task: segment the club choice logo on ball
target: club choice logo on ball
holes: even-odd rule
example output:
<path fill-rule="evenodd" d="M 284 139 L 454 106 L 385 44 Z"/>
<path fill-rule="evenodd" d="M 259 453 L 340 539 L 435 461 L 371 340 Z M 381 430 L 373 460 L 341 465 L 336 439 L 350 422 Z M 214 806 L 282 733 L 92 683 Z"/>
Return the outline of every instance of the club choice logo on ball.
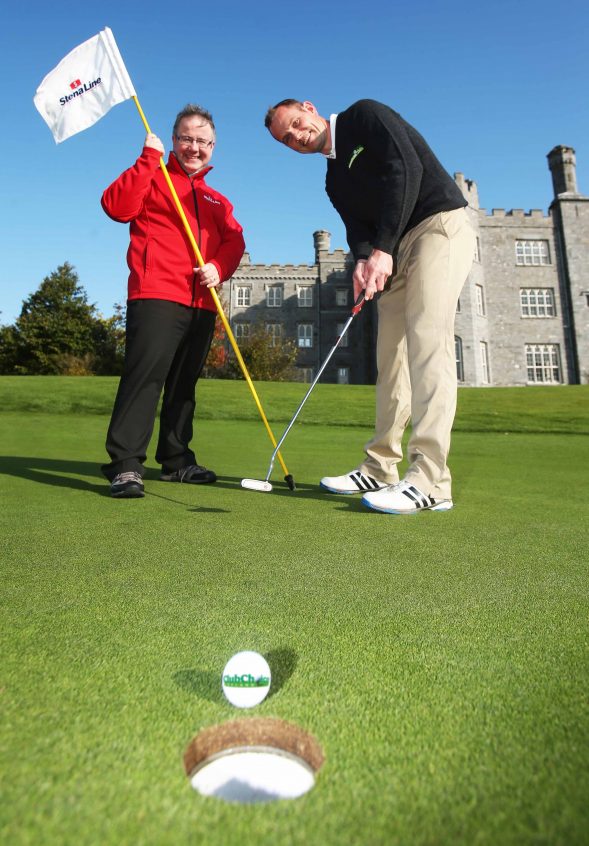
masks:
<path fill-rule="evenodd" d="M 229 687 L 240 687 L 245 688 L 270 686 L 270 678 L 263 675 L 256 679 L 253 675 L 249 674 L 237 675 L 230 676 L 226 674 L 223 678 L 223 684 Z"/>
<path fill-rule="evenodd" d="M 237 708 L 250 708 L 261 703 L 269 693 L 271 682 L 271 670 L 265 658 L 258 653 L 251 651 L 242 651 L 232 656 L 225 666 L 222 676 L 222 689 L 227 700 Z"/>

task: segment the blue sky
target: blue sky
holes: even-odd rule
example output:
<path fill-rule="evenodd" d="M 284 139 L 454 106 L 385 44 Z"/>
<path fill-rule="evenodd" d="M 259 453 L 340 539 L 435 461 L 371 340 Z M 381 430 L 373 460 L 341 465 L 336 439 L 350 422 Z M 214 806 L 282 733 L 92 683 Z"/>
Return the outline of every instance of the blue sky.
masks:
<path fill-rule="evenodd" d="M 13 323 L 25 298 L 64 260 L 75 266 L 90 299 L 106 317 L 126 297 L 128 227 L 108 220 L 98 203 L 103 189 L 138 157 L 145 133 L 132 100 L 115 107 L 98 124 L 57 146 L 31 100 L 40 81 L 70 50 L 108 25 L 113 32 L 151 127 L 168 147 L 174 115 L 187 102 L 198 102 L 212 110 L 219 135 L 209 182 L 232 199 L 253 263 L 313 263 L 313 230 L 326 229 L 332 233 L 332 247 L 346 247 L 343 227 L 323 192 L 325 163 L 321 156 L 301 157 L 273 142 L 262 125 L 267 106 L 286 96 L 312 100 L 323 115 L 342 110 L 361 96 L 380 100 L 394 107 L 424 135 L 450 173 L 459 171 L 477 182 L 483 208 L 548 208 L 553 194 L 545 155 L 558 143 L 576 148 L 579 190 L 589 195 L 589 52 L 589 4 L 584 0 L 568 0 L 559 21 L 553 0 L 435 1 L 380 0 L 362 4 L 345 0 L 316 0 L 315 4 L 235 1 L 176 4 L 157 2 L 33 3 L 11 5 L 3 13 L 0 82 L 4 115 L 1 218 L 0 323 Z"/>

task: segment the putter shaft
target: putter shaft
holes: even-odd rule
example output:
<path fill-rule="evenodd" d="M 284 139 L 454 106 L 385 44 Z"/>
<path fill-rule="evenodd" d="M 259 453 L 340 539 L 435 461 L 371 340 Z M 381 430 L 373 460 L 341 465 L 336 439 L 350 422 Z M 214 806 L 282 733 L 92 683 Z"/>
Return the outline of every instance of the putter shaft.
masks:
<path fill-rule="evenodd" d="M 364 300 L 364 293 L 362 290 L 355 303 L 351 313 L 335 343 L 324 361 L 311 385 L 297 409 L 293 417 L 278 442 L 271 458 L 268 472 L 264 481 L 268 482 L 272 472 L 276 456 L 281 446 L 296 420 L 299 414 L 330 360 L 340 343 L 357 313 L 361 310 Z"/>

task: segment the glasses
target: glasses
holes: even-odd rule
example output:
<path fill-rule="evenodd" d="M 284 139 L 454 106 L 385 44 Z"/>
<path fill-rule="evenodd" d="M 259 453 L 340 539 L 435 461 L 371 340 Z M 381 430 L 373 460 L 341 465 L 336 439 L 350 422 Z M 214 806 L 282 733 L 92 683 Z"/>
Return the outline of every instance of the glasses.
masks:
<path fill-rule="evenodd" d="M 175 136 L 179 142 L 184 146 L 191 146 L 195 143 L 199 148 L 210 149 L 214 146 L 215 141 L 211 141 L 201 138 L 193 138 L 189 136 L 185 135 Z"/>

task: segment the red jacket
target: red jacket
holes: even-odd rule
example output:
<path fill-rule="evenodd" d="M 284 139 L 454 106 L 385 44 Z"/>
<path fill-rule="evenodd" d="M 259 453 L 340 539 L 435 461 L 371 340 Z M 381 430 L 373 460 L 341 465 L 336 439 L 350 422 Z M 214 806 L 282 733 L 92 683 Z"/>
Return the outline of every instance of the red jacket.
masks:
<path fill-rule="evenodd" d="M 196 281 L 193 269 L 198 263 L 159 164 L 161 156 L 156 149 L 145 147 L 133 166 L 124 172 L 105 190 L 101 202 L 106 213 L 117 222 L 130 222 L 130 243 L 126 259 L 129 267 L 128 300 L 151 298 L 174 301 L 185 305 L 217 311 L 208 288 Z M 167 168 L 205 263 L 215 264 L 222 282 L 230 278 L 238 266 L 245 248 L 241 227 L 232 215 L 233 207 L 223 195 L 206 185 L 204 177 L 212 168 L 208 166 L 191 178 L 183 170 L 174 155 L 170 153 Z"/>

